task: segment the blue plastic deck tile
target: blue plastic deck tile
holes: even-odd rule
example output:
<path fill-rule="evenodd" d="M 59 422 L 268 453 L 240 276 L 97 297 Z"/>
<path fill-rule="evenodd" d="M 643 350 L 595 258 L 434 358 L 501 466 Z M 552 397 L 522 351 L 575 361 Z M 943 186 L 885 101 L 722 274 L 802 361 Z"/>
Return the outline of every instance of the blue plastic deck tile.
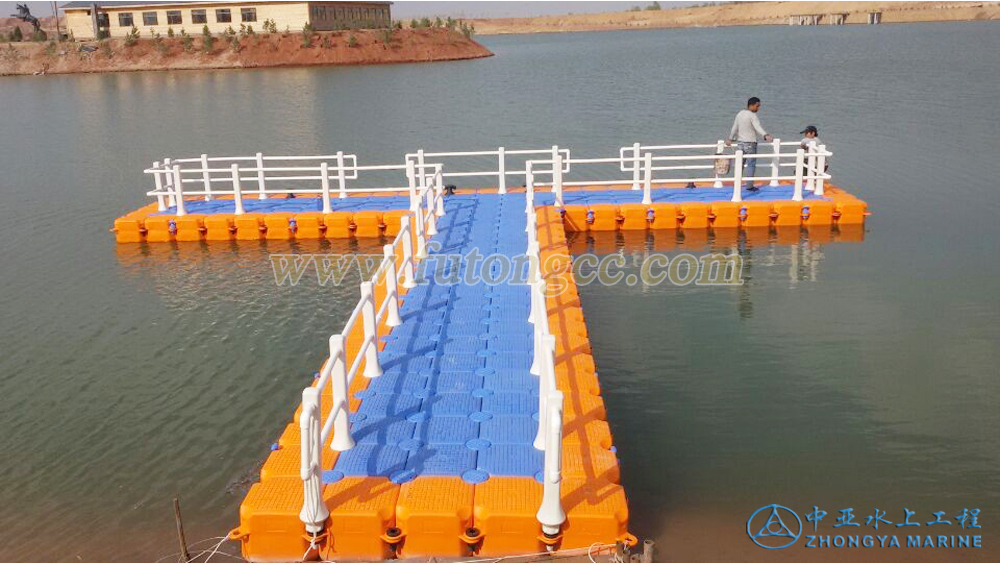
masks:
<path fill-rule="evenodd" d="M 451 371 L 466 371 L 470 372 L 476 369 L 484 366 L 484 359 L 476 354 L 449 354 L 451 355 L 437 357 L 435 363 L 436 367 L 442 372 Z"/>
<path fill-rule="evenodd" d="M 404 469 L 409 454 L 394 445 L 364 444 L 359 443 L 354 448 L 340 453 L 334 468 L 347 476 L 371 476 L 388 477 L 391 473 Z"/>
<path fill-rule="evenodd" d="M 473 412 L 480 411 L 483 399 L 476 398 L 470 393 L 445 392 L 446 393 L 436 393 L 425 399 L 424 400 L 420 410 L 427 412 L 432 416 L 467 416 Z"/>
<path fill-rule="evenodd" d="M 500 352 L 495 355 L 492 355 L 485 358 L 485 367 L 488 367 L 500 370 L 509 369 L 522 369 L 526 370 L 530 368 L 532 361 L 532 355 L 527 353 Z"/>
<path fill-rule="evenodd" d="M 533 353 L 533 335 L 527 334 L 507 333 L 509 334 L 499 334 L 494 338 L 487 340 L 487 348 L 502 353 L 506 352 L 511 353 Z"/>
<path fill-rule="evenodd" d="M 474 354 L 482 347 L 482 341 L 476 336 L 449 336 L 440 342 L 437 348 L 442 355 L 461 354 Z"/>
<path fill-rule="evenodd" d="M 495 416 L 528 416 L 538 411 L 538 399 L 537 395 L 521 392 L 500 391 L 482 399 L 482 411 L 490 413 Z"/>
<path fill-rule="evenodd" d="M 484 378 L 473 371 L 454 371 L 450 372 L 443 372 L 432 375 L 427 381 L 427 387 L 437 393 L 471 393 L 474 389 L 478 389 L 483 387 Z"/>
<path fill-rule="evenodd" d="M 464 445 L 442 445 L 427 445 L 410 453 L 406 462 L 406 468 L 415 471 L 418 476 L 461 476 L 465 471 L 476 469 L 477 459 L 477 452 L 469 449 Z"/>
<path fill-rule="evenodd" d="M 479 437 L 480 430 L 478 423 L 472 420 L 467 416 L 432 416 L 416 424 L 413 433 L 414 437 L 429 445 L 463 445 L 469 440 Z"/>
<path fill-rule="evenodd" d="M 422 371 L 406 371 L 394 376 L 390 373 L 371 380 L 367 388 L 380 394 L 410 394 L 428 388 L 431 378 L 423 374 Z"/>
<path fill-rule="evenodd" d="M 397 343 L 387 343 L 387 348 L 378 354 L 379 362 L 384 373 L 395 371 L 418 371 L 425 368 L 431 368 L 433 363 L 431 358 L 426 357 L 425 350 L 419 348 L 412 351 L 405 351 L 395 352 L 391 351 L 389 345 Z M 432 346 L 428 344 L 426 352 L 429 353 L 433 352 Z"/>
<path fill-rule="evenodd" d="M 537 433 L 538 423 L 530 416 L 496 416 L 480 424 L 479 437 L 488 440 L 495 445 L 532 445 Z"/>
<path fill-rule="evenodd" d="M 412 438 L 417 425 L 402 418 L 367 418 L 351 425 L 351 435 L 357 443 L 392 445 L 396 445 L 400 442 Z"/>
<path fill-rule="evenodd" d="M 499 444 L 494 443 L 489 448 L 479 451 L 477 468 L 488 473 L 492 476 L 517 477 L 532 477 L 543 468 L 543 452 L 537 450 L 530 444 Z"/>
<path fill-rule="evenodd" d="M 532 393 L 537 394 L 539 389 L 539 381 L 538 377 L 530 374 L 528 369 L 516 370 L 496 370 L 492 368 L 484 368 L 483 387 L 492 389 L 496 392 L 509 392 Z"/>
<path fill-rule="evenodd" d="M 411 394 L 376 394 L 375 396 L 363 399 L 357 412 L 366 415 L 368 419 L 390 417 L 404 418 L 420 410 L 422 401 L 417 397 Z"/>

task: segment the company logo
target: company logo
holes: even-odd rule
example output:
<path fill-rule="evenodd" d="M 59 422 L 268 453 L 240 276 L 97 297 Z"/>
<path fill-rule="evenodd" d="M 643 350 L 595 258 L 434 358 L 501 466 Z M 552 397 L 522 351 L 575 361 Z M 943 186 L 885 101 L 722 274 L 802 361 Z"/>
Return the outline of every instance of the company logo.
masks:
<path fill-rule="evenodd" d="M 747 522 L 747 533 L 754 543 L 765 549 L 784 549 L 794 544 L 802 534 L 802 524 L 798 515 L 788 508 L 775 504 L 758 508 L 750 517 Z M 788 524 L 794 524 L 794 533 Z"/>

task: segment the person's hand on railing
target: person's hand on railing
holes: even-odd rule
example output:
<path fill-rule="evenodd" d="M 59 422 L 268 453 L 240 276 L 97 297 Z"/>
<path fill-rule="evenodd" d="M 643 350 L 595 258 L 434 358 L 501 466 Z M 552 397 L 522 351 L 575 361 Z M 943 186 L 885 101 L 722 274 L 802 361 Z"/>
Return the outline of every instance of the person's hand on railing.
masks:
<path fill-rule="evenodd" d="M 774 137 L 773 136 L 769 134 L 765 134 L 764 139 L 765 142 L 769 142 L 773 141 Z"/>

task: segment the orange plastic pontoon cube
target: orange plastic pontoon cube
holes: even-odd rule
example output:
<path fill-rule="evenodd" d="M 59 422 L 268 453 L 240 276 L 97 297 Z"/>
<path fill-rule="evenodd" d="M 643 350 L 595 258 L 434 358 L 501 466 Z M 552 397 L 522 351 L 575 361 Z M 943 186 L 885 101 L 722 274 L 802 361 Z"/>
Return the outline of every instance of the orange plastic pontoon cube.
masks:
<path fill-rule="evenodd" d="M 264 224 L 266 227 L 265 238 L 272 240 L 286 240 L 294 238 L 291 228 L 290 222 L 292 215 L 288 213 L 271 213 L 264 216 Z"/>
<path fill-rule="evenodd" d="M 355 226 L 355 236 L 368 238 L 373 237 L 378 237 L 381 233 L 380 226 L 382 222 L 382 213 L 378 211 L 369 211 L 359 211 L 355 213 L 353 217 Z"/>
<path fill-rule="evenodd" d="M 252 485 L 240 507 L 240 526 L 237 533 L 242 545 L 242 556 L 249 561 L 265 563 L 274 563 L 300 560 L 309 546 L 304 526 L 299 517 L 304 497 L 302 480 L 297 476 L 278 478 Z"/>
<path fill-rule="evenodd" d="M 711 213 L 715 216 L 712 219 L 712 226 L 716 229 L 731 229 L 738 228 L 741 224 L 740 216 L 742 207 L 742 203 L 727 201 L 722 202 L 713 202 L 711 205 Z"/>
<path fill-rule="evenodd" d="M 564 208 L 565 212 L 563 217 L 564 229 L 568 232 L 583 232 L 588 230 L 590 226 L 587 223 L 588 210 L 585 206 L 573 205 Z"/>
<path fill-rule="evenodd" d="M 619 213 L 622 219 L 620 227 L 624 231 L 646 231 L 649 227 L 648 214 L 649 206 L 631 203 L 619 205 Z"/>
<path fill-rule="evenodd" d="M 777 201 L 773 203 L 773 209 L 777 216 L 774 220 L 774 225 L 780 227 L 800 226 L 802 222 L 802 208 L 803 202 L 789 201 Z"/>
<path fill-rule="evenodd" d="M 232 240 L 234 237 L 234 221 L 233 216 L 225 215 L 209 215 L 204 218 L 204 223 L 206 230 L 205 239 L 211 241 Z"/>
<path fill-rule="evenodd" d="M 146 241 L 151 242 L 166 242 L 175 240 L 174 228 L 173 228 L 175 216 L 152 216 L 145 219 L 144 224 L 146 231 Z"/>
<path fill-rule="evenodd" d="M 694 229 L 707 229 L 709 222 L 708 218 L 709 208 L 708 204 L 699 202 L 693 202 L 689 203 L 680 203 L 680 211 L 683 216 L 682 226 L 685 230 Z"/>
<path fill-rule="evenodd" d="M 668 229 L 677 229 L 679 226 L 678 214 L 679 216 L 679 209 L 677 205 L 672 203 L 654 203 L 650 207 L 653 212 L 653 220 L 649 227 L 657 230 Z"/>
<path fill-rule="evenodd" d="M 619 213 L 617 204 L 599 203 L 595 203 L 590 206 L 590 210 L 593 214 L 593 221 L 590 226 L 590 230 L 595 231 L 615 231 L 619 229 L 618 215 Z"/>
<path fill-rule="evenodd" d="M 745 201 L 741 203 L 745 211 L 745 218 L 742 225 L 747 228 L 766 228 L 770 226 L 771 222 L 771 214 L 772 210 L 771 203 L 763 201 Z"/>
<path fill-rule="evenodd" d="M 345 212 L 336 212 L 323 215 L 323 222 L 326 228 L 325 233 L 325 237 L 329 239 L 334 239 L 351 238 L 353 231 L 353 217 L 351 213 Z"/>
<path fill-rule="evenodd" d="M 348 477 L 328 485 L 323 490 L 323 498 L 330 512 L 327 531 L 329 535 L 320 554 L 324 560 L 357 559 L 375 561 L 392 558 L 392 548 L 382 538 L 389 528 L 395 527 L 395 507 L 401 487 L 385 478 L 371 477 Z"/>
<path fill-rule="evenodd" d="M 180 241 L 198 241 L 203 239 L 203 235 L 202 230 L 204 217 L 199 215 L 189 215 L 175 218 L 176 231 L 175 240 Z"/>
<path fill-rule="evenodd" d="M 296 214 L 293 218 L 296 224 L 296 231 L 293 236 L 298 239 L 315 239 L 322 238 L 323 217 L 321 213 L 315 212 L 304 213 Z"/>
<path fill-rule="evenodd" d="M 475 485 L 474 521 L 483 536 L 478 557 L 495 557 L 542 552 L 546 547 L 540 542 L 541 528 L 536 515 L 542 499 L 543 485 L 531 477 L 493 477 L 483 483 Z"/>
<path fill-rule="evenodd" d="M 264 236 L 261 230 L 263 226 L 263 218 L 266 216 L 262 214 L 246 214 L 234 216 L 234 225 L 236 229 L 236 234 L 235 238 L 238 240 L 259 240 Z"/>
<path fill-rule="evenodd" d="M 561 549 L 587 548 L 596 542 L 610 544 L 620 541 L 632 541 L 628 531 L 629 514 L 624 491 L 620 485 L 596 479 L 565 478 L 561 484 L 561 494 L 563 507 L 567 514 L 567 520 L 562 529 L 563 536 L 560 545 Z"/>
<path fill-rule="evenodd" d="M 399 558 L 426 557 L 462 557 L 470 555 L 470 546 L 461 539 L 467 529 L 473 526 L 473 498 L 474 486 L 457 477 L 434 477 L 423 476 L 402 485 L 396 507 L 396 526 L 401 530 L 404 538 L 398 551 Z"/>

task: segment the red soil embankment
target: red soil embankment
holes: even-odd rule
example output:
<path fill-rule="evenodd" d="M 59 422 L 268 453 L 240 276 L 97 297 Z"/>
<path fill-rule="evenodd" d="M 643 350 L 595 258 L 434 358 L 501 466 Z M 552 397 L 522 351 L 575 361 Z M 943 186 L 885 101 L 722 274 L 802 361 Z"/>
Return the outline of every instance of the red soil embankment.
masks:
<path fill-rule="evenodd" d="M 441 28 L 396 30 L 389 34 L 381 30 L 363 30 L 313 33 L 309 47 L 301 33 L 260 34 L 232 39 L 217 36 L 211 49 L 205 49 L 201 35 L 191 37 L 190 47 L 185 49 L 183 38 L 141 39 L 129 46 L 121 39 L 82 43 L 13 43 L 0 46 L 0 75 L 8 75 L 159 70 L 251 68 L 286 66 L 373 64 L 456 60 L 488 57 L 494 54 L 477 42 L 459 32 Z M 80 51 L 85 44 L 97 48 L 92 51 Z"/>

